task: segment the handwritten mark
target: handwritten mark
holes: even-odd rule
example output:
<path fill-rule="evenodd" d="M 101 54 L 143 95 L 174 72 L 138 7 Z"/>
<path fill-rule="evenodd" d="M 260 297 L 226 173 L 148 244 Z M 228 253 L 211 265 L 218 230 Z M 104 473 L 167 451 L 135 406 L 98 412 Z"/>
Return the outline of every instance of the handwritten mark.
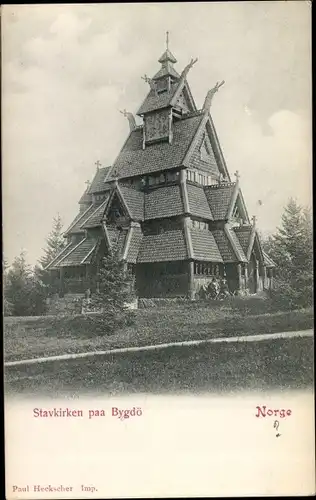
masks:
<path fill-rule="evenodd" d="M 280 421 L 276 420 L 275 419 L 273 427 L 275 428 L 277 432 L 276 437 L 280 437 L 281 435 L 282 434 L 278 433 L 279 426 L 279 422 Z"/>

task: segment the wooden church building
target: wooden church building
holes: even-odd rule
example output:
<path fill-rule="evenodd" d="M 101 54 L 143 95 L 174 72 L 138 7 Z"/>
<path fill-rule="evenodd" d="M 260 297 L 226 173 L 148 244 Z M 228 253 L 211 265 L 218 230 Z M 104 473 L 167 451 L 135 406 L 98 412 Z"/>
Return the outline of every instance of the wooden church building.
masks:
<path fill-rule="evenodd" d="M 115 242 L 119 245 L 121 257 L 135 277 L 135 286 L 138 297 L 169 297 L 186 296 L 193 300 L 201 287 L 215 277 L 225 277 L 232 292 L 253 294 L 271 287 L 274 264 L 262 249 L 254 218 L 250 220 L 242 193 L 238 171 L 232 181 L 228 171 L 210 112 L 212 98 L 224 82 L 217 84 L 207 94 L 202 109 L 197 109 L 186 76 L 197 60 L 192 60 L 179 75 L 173 64 L 177 62 L 168 47 L 159 60 L 161 67 L 152 78 L 144 77 L 149 90 L 137 113 L 142 125 L 137 125 L 134 116 L 125 110 L 121 112 L 128 120 L 130 131 L 112 167 L 98 168 L 94 177 L 79 201 L 79 212 L 65 233 L 67 245 L 48 267 L 60 282 L 60 293 L 81 293 L 89 289 L 93 292 L 97 286 L 97 272 L 102 258 Z"/>

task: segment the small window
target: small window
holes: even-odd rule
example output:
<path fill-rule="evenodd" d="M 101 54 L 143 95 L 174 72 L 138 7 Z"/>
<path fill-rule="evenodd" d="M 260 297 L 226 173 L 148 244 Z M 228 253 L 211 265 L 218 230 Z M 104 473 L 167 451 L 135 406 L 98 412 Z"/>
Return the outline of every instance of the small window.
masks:
<path fill-rule="evenodd" d="M 166 179 L 164 174 L 161 174 L 159 178 L 159 183 L 164 183 Z"/>

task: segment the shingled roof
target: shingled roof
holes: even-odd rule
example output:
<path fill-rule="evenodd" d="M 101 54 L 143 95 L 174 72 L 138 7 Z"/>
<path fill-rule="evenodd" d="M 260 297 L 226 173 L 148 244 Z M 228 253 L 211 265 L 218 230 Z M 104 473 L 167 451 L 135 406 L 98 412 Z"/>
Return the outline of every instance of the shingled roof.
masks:
<path fill-rule="evenodd" d="M 212 230 L 212 234 L 213 234 L 223 260 L 223 262 L 234 262 L 238 261 L 232 246 L 228 238 L 223 229 L 219 229 L 217 230 Z"/>
<path fill-rule="evenodd" d="M 86 211 L 83 212 L 78 214 L 65 232 L 64 234 L 67 235 L 67 234 L 82 233 L 84 232 L 83 228 L 81 227 L 93 213 L 96 209 L 96 205 L 91 204 Z"/>
<path fill-rule="evenodd" d="M 276 267 L 276 264 L 271 258 L 265 251 L 263 251 L 264 263 L 267 267 Z"/>
<path fill-rule="evenodd" d="M 53 269 L 57 268 L 59 261 L 61 261 L 63 257 L 65 257 L 69 252 L 73 250 L 78 243 L 79 242 L 71 242 L 67 244 L 59 253 L 49 264 L 46 268 L 47 269 Z"/>
<path fill-rule="evenodd" d="M 213 216 L 204 191 L 202 187 L 187 183 L 187 189 L 189 205 L 189 211 L 193 216 L 200 217 L 206 219 L 213 220 Z"/>
<path fill-rule="evenodd" d="M 86 190 L 81 197 L 79 201 L 79 204 L 87 204 L 92 203 L 92 195 Z"/>
<path fill-rule="evenodd" d="M 243 262 L 247 262 L 247 258 L 246 255 L 238 238 L 235 231 L 231 228 L 227 227 L 227 232 L 233 247 L 236 256 L 238 261 Z"/>
<path fill-rule="evenodd" d="M 90 256 L 94 249 L 97 243 L 95 239 L 91 238 L 85 238 L 78 244 L 75 247 L 70 253 L 66 254 L 64 258 L 58 262 L 58 266 L 60 267 L 75 266 L 80 265 Z M 87 263 L 89 262 L 84 262 Z"/>
<path fill-rule="evenodd" d="M 119 190 L 130 215 L 132 219 L 142 221 L 144 220 L 144 193 L 132 187 L 128 187 L 124 185 L 119 185 Z"/>
<path fill-rule="evenodd" d="M 184 213 L 183 204 L 179 185 L 171 185 L 157 188 L 149 191 L 145 194 L 145 218 L 146 220 L 166 217 L 170 217 L 180 215 Z"/>
<path fill-rule="evenodd" d="M 224 262 L 220 252 L 217 244 L 213 235 L 210 231 L 206 230 L 202 230 L 191 228 L 190 230 L 191 238 L 193 249 L 193 255 L 195 260 L 211 261 L 216 262 Z"/>
<path fill-rule="evenodd" d="M 98 169 L 88 191 L 89 194 L 93 194 L 105 191 L 111 188 L 109 184 L 105 183 L 105 179 L 110 170 L 111 167 L 103 167 Z"/>
<path fill-rule="evenodd" d="M 177 230 L 167 231 L 160 234 L 144 235 L 143 236 L 141 243 L 137 262 L 142 263 L 148 262 L 171 261 L 184 260 L 188 258 L 186 245 L 183 230 Z"/>
<path fill-rule="evenodd" d="M 141 115 L 152 111 L 164 108 L 169 106 L 174 95 L 178 87 L 178 82 L 176 82 L 171 85 L 169 90 L 165 91 L 166 92 L 157 93 L 152 89 L 148 94 L 139 109 L 136 115 Z"/>
<path fill-rule="evenodd" d="M 173 123 L 173 139 L 172 144 L 165 142 L 152 144 L 143 149 L 143 129 L 140 127 L 132 131 L 114 163 L 112 172 L 116 171 L 119 178 L 129 177 L 151 173 L 176 168 L 181 166 L 191 143 L 195 135 L 199 125 L 203 119 L 203 114 L 197 113 Z"/>
<path fill-rule="evenodd" d="M 130 240 L 126 258 L 126 261 L 130 263 L 136 263 L 139 252 L 140 247 L 143 235 L 140 227 L 132 227 L 131 230 L 131 238 Z"/>
<path fill-rule="evenodd" d="M 103 202 L 99 205 L 93 205 L 94 209 L 95 210 L 91 213 L 89 217 L 85 219 L 84 223 L 80 224 L 83 229 L 93 228 L 98 226 L 101 225 L 105 210 L 110 194 L 111 193 L 108 193 L 105 198 Z"/>
<path fill-rule="evenodd" d="M 235 187 L 235 183 L 226 183 L 224 184 L 216 184 L 204 187 L 205 192 L 207 200 L 214 218 L 214 220 L 224 220 L 227 218 L 228 210 L 230 206 L 231 199 L 234 192 Z"/>
<path fill-rule="evenodd" d="M 250 241 L 250 237 L 252 232 L 252 226 L 248 225 L 247 226 L 243 225 L 245 226 L 235 227 L 234 230 L 235 234 L 236 234 L 242 248 L 245 254 L 246 256 L 248 251 Z"/>

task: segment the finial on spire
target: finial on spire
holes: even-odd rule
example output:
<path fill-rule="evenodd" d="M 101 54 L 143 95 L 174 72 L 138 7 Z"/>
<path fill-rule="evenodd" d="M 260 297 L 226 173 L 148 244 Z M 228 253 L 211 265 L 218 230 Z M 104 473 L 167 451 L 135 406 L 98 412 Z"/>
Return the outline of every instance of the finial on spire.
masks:
<path fill-rule="evenodd" d="M 256 224 L 257 217 L 258 216 L 254 215 L 252 217 L 253 226 L 257 225 Z"/>
<path fill-rule="evenodd" d="M 88 181 L 85 181 L 86 186 L 87 184 L 87 190 L 90 186 L 90 180 L 86 180 Z"/>
<path fill-rule="evenodd" d="M 240 174 L 238 170 L 236 170 L 236 172 L 234 174 L 236 178 L 236 181 L 239 181 L 240 177 Z"/>
<path fill-rule="evenodd" d="M 166 49 L 169 50 L 169 31 L 166 31 Z"/>
<path fill-rule="evenodd" d="M 99 160 L 98 159 L 95 163 L 95 164 L 97 168 L 98 171 L 101 166 L 101 164 Z"/>

